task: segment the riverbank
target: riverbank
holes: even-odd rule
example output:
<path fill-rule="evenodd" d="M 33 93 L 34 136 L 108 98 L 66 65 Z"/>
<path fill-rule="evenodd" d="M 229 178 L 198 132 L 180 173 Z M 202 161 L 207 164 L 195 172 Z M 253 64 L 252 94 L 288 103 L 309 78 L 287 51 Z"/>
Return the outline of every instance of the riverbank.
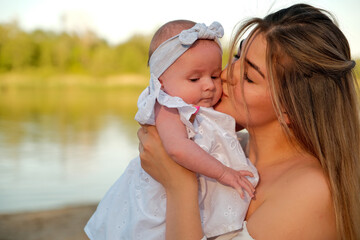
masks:
<path fill-rule="evenodd" d="M 88 239 L 84 233 L 83 229 L 88 220 L 96 209 L 96 205 L 89 205 L 85 206 L 69 207 L 68 208 L 44 211 L 23 213 L 9 214 L 0 214 L 0 240 L 66 240 L 83 240 Z"/>
<path fill-rule="evenodd" d="M 124 74 L 104 76 L 102 77 L 83 74 L 69 74 L 63 73 L 51 74 L 39 72 L 9 72 L 0 74 L 0 91 L 37 90 L 72 90 L 76 89 L 85 90 L 106 90 L 129 89 L 143 89 L 147 86 L 149 79 L 148 75 L 132 74 Z"/>

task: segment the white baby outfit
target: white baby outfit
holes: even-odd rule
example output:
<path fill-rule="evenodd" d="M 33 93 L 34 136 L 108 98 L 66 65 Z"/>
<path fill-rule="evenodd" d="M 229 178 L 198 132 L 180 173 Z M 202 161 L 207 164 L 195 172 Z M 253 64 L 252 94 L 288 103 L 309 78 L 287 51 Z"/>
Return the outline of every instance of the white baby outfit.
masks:
<path fill-rule="evenodd" d="M 248 222 L 244 221 L 243 226 L 243 228 L 234 232 L 227 233 L 223 235 L 217 237 L 211 238 L 211 239 L 212 240 L 254 240 L 256 239 L 252 238 L 247 229 L 247 223 Z M 204 236 L 201 240 L 211 240 L 208 239 Z"/>
<path fill-rule="evenodd" d="M 143 124 L 154 124 L 155 119 L 154 108 L 156 101 L 160 104 L 169 108 L 177 108 L 181 119 L 187 129 L 188 137 L 223 164 L 236 170 L 247 170 L 252 172 L 255 177 L 249 179 L 254 186 L 257 184 L 258 178 L 257 171 L 245 156 L 235 133 L 235 121 L 232 117 L 209 108 L 197 108 L 184 102 L 181 98 L 170 96 L 161 90 L 161 86 L 158 77 L 198 39 L 212 39 L 219 43 L 217 38 L 222 36 L 223 30 L 220 24 L 215 22 L 209 28 L 202 24 L 197 24 L 192 28 L 183 32 L 160 45 L 151 58 L 150 65 L 151 76 L 149 85 L 139 97 L 138 106 L 139 110 L 134 119 Z M 90 239 L 149 239 L 158 240 L 165 239 L 166 194 L 162 186 L 142 169 L 139 156 L 131 161 L 124 173 L 109 190 L 99 204 L 96 211 L 85 227 L 85 231 Z M 204 232 L 206 237 L 216 236 L 241 229 L 250 200 L 249 196 L 245 193 L 245 200 L 241 199 L 237 191 L 203 175 L 199 175 L 199 201 L 201 217 Z M 196 112 L 195 120 L 192 124 L 189 119 Z M 170 48 L 171 54 L 166 58 Z M 171 55 L 172 59 L 168 60 Z"/>

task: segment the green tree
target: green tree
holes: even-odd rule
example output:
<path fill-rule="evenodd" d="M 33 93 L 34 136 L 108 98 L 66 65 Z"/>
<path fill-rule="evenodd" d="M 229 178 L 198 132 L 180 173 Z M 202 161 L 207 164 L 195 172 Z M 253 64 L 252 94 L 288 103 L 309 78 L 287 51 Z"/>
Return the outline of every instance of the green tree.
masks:
<path fill-rule="evenodd" d="M 5 71 L 16 70 L 20 70 L 25 68 L 31 66 L 34 52 L 35 52 L 35 46 L 32 41 L 30 36 L 19 28 L 16 22 L 13 23 L 2 25 L 0 31 L 0 68 Z"/>
<path fill-rule="evenodd" d="M 138 73 L 143 74 L 148 72 L 147 63 L 148 48 L 150 41 L 150 36 L 135 35 L 125 42 L 114 46 L 109 45 L 107 42 L 100 38 L 93 32 L 89 31 L 81 35 L 73 33 L 57 33 L 49 31 L 37 30 L 28 33 L 20 29 L 16 21 L 8 24 L 0 24 L 0 71 L 21 71 L 25 69 L 50 69 L 55 72 L 76 73 L 85 73 L 99 75 L 105 75 L 123 73 Z"/>
<path fill-rule="evenodd" d="M 120 72 L 125 73 L 147 73 L 148 50 L 150 42 L 150 37 L 141 35 L 135 35 L 124 43 L 119 45 L 115 49 L 116 53 L 118 62 L 118 68 Z"/>
<path fill-rule="evenodd" d="M 356 59 L 355 62 L 356 60 L 355 70 L 354 68 L 355 75 L 357 78 L 359 82 L 360 78 L 360 59 Z"/>

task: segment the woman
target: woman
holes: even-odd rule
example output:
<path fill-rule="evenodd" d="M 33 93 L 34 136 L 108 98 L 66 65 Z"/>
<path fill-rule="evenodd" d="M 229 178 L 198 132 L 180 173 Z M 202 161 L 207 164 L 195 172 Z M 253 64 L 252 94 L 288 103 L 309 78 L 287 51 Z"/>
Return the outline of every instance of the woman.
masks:
<path fill-rule="evenodd" d="M 243 230 L 220 239 L 327 239 L 360 239 L 360 209 L 358 203 L 360 188 L 360 129 L 357 85 L 352 70 L 355 64 L 351 59 L 349 46 L 345 37 L 325 11 L 303 4 L 298 4 L 269 15 L 263 19 L 253 19 L 246 22 L 239 28 L 232 49 L 245 33 L 251 30 L 236 59 L 222 75 L 222 79 L 226 83 L 221 101 L 215 109 L 230 114 L 235 118 L 237 124 L 246 128 L 250 136 L 247 148 L 248 156 L 257 168 L 260 176 L 260 182 L 256 189 L 256 195 L 250 205 Z M 202 239 L 202 233 L 197 200 L 197 183 L 194 174 L 173 162 L 165 152 L 155 128 L 145 126 L 137 132 L 141 143 L 139 148 L 143 168 L 165 187 L 167 194 L 167 239 Z"/>

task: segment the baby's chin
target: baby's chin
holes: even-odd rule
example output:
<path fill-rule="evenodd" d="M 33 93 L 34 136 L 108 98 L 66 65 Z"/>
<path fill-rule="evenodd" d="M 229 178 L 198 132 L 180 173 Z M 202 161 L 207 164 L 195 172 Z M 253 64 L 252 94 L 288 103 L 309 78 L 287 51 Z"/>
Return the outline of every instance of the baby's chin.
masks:
<path fill-rule="evenodd" d="M 196 104 L 192 104 L 195 106 L 205 107 L 207 108 L 212 107 L 214 106 L 214 102 L 212 101 L 201 101 Z"/>
<path fill-rule="evenodd" d="M 208 102 L 210 103 L 199 103 L 197 106 L 209 108 L 212 107 L 216 107 L 214 106 L 218 103 Z"/>
<path fill-rule="evenodd" d="M 211 104 L 205 104 L 201 103 L 199 104 L 194 104 L 194 106 L 206 107 L 207 108 L 213 107 L 213 105 Z"/>

